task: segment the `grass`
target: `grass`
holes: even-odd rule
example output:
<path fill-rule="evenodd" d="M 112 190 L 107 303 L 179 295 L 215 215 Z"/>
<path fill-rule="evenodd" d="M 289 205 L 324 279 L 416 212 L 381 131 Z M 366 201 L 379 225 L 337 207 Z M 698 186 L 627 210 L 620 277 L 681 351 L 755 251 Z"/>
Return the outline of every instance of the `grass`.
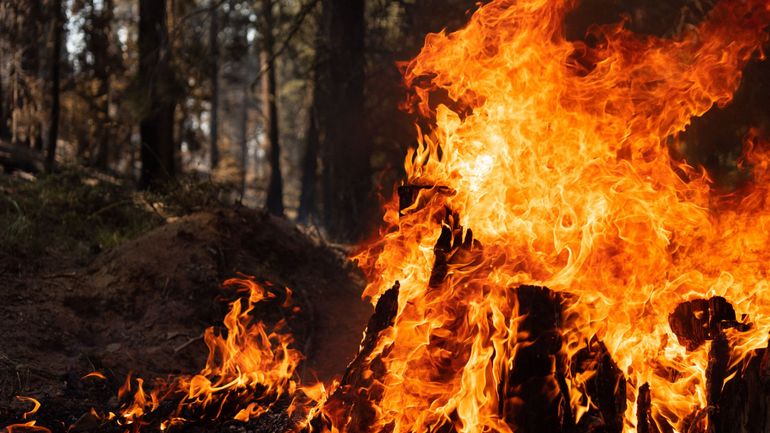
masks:
<path fill-rule="evenodd" d="M 112 180 L 98 177 L 81 169 L 65 168 L 61 172 L 28 179 L 7 175 L 0 175 L 0 252 L 7 256 L 33 258 L 48 256 L 75 258 L 86 257 L 104 249 L 111 248 L 163 224 L 169 217 L 182 215 L 206 208 L 225 206 L 229 195 L 227 187 L 212 183 L 187 180 L 177 181 L 158 191 L 151 193 L 137 193 L 132 186 Z"/>

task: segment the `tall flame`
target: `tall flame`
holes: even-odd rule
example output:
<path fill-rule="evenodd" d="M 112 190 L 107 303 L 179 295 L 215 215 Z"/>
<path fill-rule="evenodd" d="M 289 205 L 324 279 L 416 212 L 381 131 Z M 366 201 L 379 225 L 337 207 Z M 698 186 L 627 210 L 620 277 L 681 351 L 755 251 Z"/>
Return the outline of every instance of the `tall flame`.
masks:
<path fill-rule="evenodd" d="M 692 120 L 716 105 L 727 105 L 740 82 L 742 67 L 761 51 L 770 19 L 770 5 L 764 0 L 722 1 L 697 29 L 674 40 L 634 34 L 620 24 L 592 28 L 593 44 L 565 40 L 563 18 L 576 3 L 571 0 L 495 0 L 481 7 L 462 31 L 429 35 L 421 53 L 404 67 L 406 82 L 413 90 L 412 102 L 430 128 L 406 159 L 407 183 L 419 189 L 412 206 L 400 210 L 394 200 L 385 218 L 395 228 L 359 257 L 371 278 L 365 294 L 376 300 L 395 280 L 401 283 L 398 315 L 392 332 L 380 344 L 386 371 L 374 431 L 386 426 L 396 433 L 435 431 L 450 422 L 458 432 L 516 431 L 501 415 L 498 386 L 515 361 L 522 339 L 513 287 L 538 284 L 569 295 L 564 350 L 569 357 L 596 340 L 602 341 L 629 383 L 625 430 L 636 431 L 636 401 L 641 385 L 649 384 L 654 422 L 682 431 L 689 416 L 706 406 L 707 347 L 686 349 L 672 332 L 667 317 L 679 302 L 722 295 L 753 324 L 747 332 L 725 331 L 733 348 L 730 363 L 733 367 L 755 349 L 766 346 L 770 329 L 770 292 L 765 270 L 770 260 L 770 203 L 767 184 L 769 155 L 750 147 L 744 162 L 754 170 L 755 183 L 734 196 L 721 197 L 713 191 L 708 174 L 670 156 L 669 147 Z M 437 286 L 430 278 L 437 259 L 434 247 L 447 223 L 447 208 L 458 215 L 481 244 L 451 259 L 444 280 Z M 581 385 L 586 377 L 569 377 L 571 407 L 578 417 L 591 406 Z"/>

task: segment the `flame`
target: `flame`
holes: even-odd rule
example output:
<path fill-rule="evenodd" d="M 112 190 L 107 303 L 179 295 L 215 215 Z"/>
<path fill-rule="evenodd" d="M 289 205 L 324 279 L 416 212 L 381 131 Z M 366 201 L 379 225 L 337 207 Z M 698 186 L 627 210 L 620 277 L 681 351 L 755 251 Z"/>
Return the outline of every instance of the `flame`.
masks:
<path fill-rule="evenodd" d="M 52 433 L 48 428 L 37 425 L 37 420 L 31 420 L 26 422 L 13 424 L 7 426 L 3 428 L 3 431 L 7 433 Z M 23 402 L 32 404 L 32 408 L 22 414 L 22 419 L 27 420 L 37 413 L 41 406 L 41 403 L 35 398 L 23 396 L 16 396 L 16 399 Z"/>
<path fill-rule="evenodd" d="M 102 380 L 107 380 L 106 376 L 103 373 L 96 371 L 89 373 L 81 377 L 81 380 L 90 379 L 92 378 Z"/>
<path fill-rule="evenodd" d="M 163 431 L 174 425 L 182 424 L 189 420 L 213 420 L 225 417 L 245 421 L 255 418 L 266 412 L 283 397 L 293 395 L 297 389 L 295 371 L 302 357 L 300 353 L 291 347 L 292 337 L 288 332 L 281 332 L 286 325 L 285 321 L 281 321 L 271 330 L 261 322 L 254 323 L 251 314 L 256 305 L 276 296 L 252 279 L 231 279 L 224 283 L 225 288 L 246 296 L 231 303 L 229 311 L 224 320 L 225 333 L 219 333 L 212 327 L 205 331 L 204 340 L 209 350 L 209 355 L 204 370 L 193 376 L 180 376 L 171 381 L 156 381 L 152 391 L 146 393 L 143 380 L 138 378 L 134 381 L 129 374 L 119 393 L 119 399 L 124 400 L 129 396 L 131 401 L 122 408 L 119 415 L 121 424 L 134 426 L 136 432 L 149 423 L 147 416 L 157 411 L 163 401 L 174 401 L 177 407 L 159 422 L 158 428 Z M 286 304 L 290 303 L 291 292 L 287 289 Z"/>
<path fill-rule="evenodd" d="M 36 421 L 30 421 L 28 422 L 19 424 L 15 424 L 5 427 L 5 431 L 8 433 L 51 433 L 51 431 L 44 427 L 36 425 Z"/>
<path fill-rule="evenodd" d="M 726 382 L 733 378 L 755 350 L 767 345 L 770 328 L 770 285 L 765 268 L 770 255 L 770 144 L 751 131 L 738 167 L 751 173 L 751 180 L 730 195 L 718 192 L 706 172 L 671 156 L 679 135 L 694 117 L 730 102 L 746 62 L 762 54 L 770 21 L 770 5 L 764 0 L 722 0 L 698 27 L 672 40 L 634 34 L 619 24 L 592 28 L 592 42 L 567 41 L 562 22 L 575 0 L 493 0 L 479 8 L 462 31 L 429 35 L 421 53 L 403 68 L 411 105 L 421 115 L 418 146 L 407 154 L 405 194 L 388 204 L 382 237 L 355 256 L 370 278 L 364 296 L 399 300 L 391 326 L 374 321 L 378 334 L 366 335 L 354 365 L 363 378 L 302 387 L 295 372 L 302 358 L 281 321 L 273 330 L 250 318 L 255 305 L 275 296 L 252 279 L 229 280 L 225 285 L 247 296 L 231 303 L 222 334 L 211 328 L 203 335 L 210 355 L 200 374 L 155 382 L 151 390 L 129 375 L 118 396 L 125 403 L 116 420 L 136 432 L 147 426 L 163 431 L 192 420 L 255 419 L 284 401 L 297 431 L 422 433 L 440 431 L 466 433 L 518 431 L 517 414 L 530 396 L 513 393 L 511 374 L 533 346 L 548 344 L 553 351 L 538 367 L 546 373 L 541 391 L 549 400 L 563 399 L 574 424 L 599 407 L 588 388 L 597 376 L 610 373 L 618 378 L 610 391 L 622 397 L 622 430 L 634 433 L 642 422 L 655 424 L 648 431 L 704 431 L 708 417 L 710 350 L 728 347 Z M 710 346 L 676 333 L 669 315 L 688 301 L 697 321 L 729 301 L 736 317 L 716 324 L 717 330 L 699 329 Z M 553 321 L 549 336 L 539 335 L 531 320 Z M 533 293 L 540 293 L 552 306 L 534 309 Z M 32 421 L 6 429 L 45 431 Z M 357 399 L 363 398 L 372 407 L 351 413 Z M 362 386 L 345 399 L 351 385 Z M 159 413 L 171 401 L 174 409 Z"/>
<path fill-rule="evenodd" d="M 372 431 L 413 432 L 435 431 L 450 423 L 457 432 L 515 431 L 499 408 L 516 402 L 503 401 L 498 389 L 527 340 L 513 288 L 523 285 L 545 286 L 564 294 L 563 354 L 569 359 L 599 340 L 626 377 L 628 399 L 624 431 L 636 431 L 636 403 L 641 385 L 650 384 L 653 422 L 662 430 L 683 431 L 706 407 L 707 346 L 688 351 L 672 331 L 667 318 L 677 304 L 697 298 L 725 297 L 746 320 L 744 332 L 727 329 L 733 369 L 754 350 L 767 345 L 770 328 L 770 287 L 766 274 L 770 236 L 770 152 L 757 151 L 758 139 L 751 138 L 742 164 L 753 169 L 753 183 L 728 197 L 715 191 L 706 172 L 674 159 L 668 150 L 693 117 L 729 103 L 740 82 L 742 67 L 759 53 L 767 40 L 770 6 L 763 0 L 721 1 L 695 30 L 672 40 L 631 33 L 620 24 L 592 28 L 593 44 L 564 38 L 563 18 L 576 2 L 569 0 L 495 0 L 480 7 L 462 31 L 429 35 L 421 53 L 404 67 L 406 83 L 413 90 L 410 103 L 422 117 L 418 146 L 406 156 L 407 186 L 416 189 L 413 204 L 402 210 L 394 199 L 384 218 L 389 227 L 382 238 L 357 257 L 371 279 L 365 294 L 376 301 L 396 280 L 401 283 L 398 314 L 392 332 L 379 343 L 386 373 L 378 385 L 383 389 Z M 571 408 L 577 420 L 594 406 L 584 388 L 594 371 L 567 376 Z M 443 278 L 434 278 L 443 232 L 464 242 L 458 217 L 476 240 L 466 248 L 450 249 Z"/>
<path fill-rule="evenodd" d="M 17 400 L 25 402 L 32 403 L 33 407 L 28 411 L 22 414 L 23 419 L 27 419 L 37 413 L 41 406 L 41 403 L 37 400 L 31 397 L 21 396 L 16 396 Z"/>

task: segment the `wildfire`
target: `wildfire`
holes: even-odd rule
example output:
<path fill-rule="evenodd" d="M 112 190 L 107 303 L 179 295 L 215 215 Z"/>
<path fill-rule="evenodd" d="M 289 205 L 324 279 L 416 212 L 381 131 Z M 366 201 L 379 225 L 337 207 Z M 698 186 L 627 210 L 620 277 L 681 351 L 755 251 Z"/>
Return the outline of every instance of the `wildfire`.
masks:
<path fill-rule="evenodd" d="M 748 136 L 740 167 L 752 173 L 752 181 L 728 196 L 715 192 L 707 172 L 671 157 L 670 149 L 692 118 L 731 101 L 746 62 L 762 54 L 770 21 L 770 4 L 765 0 L 722 0 L 699 27 L 672 40 L 634 34 L 620 24 L 592 28 L 592 43 L 565 40 L 563 22 L 575 0 L 494 0 L 480 7 L 462 31 L 429 35 L 421 54 L 403 67 L 411 104 L 421 116 L 418 145 L 406 158 L 407 182 L 387 208 L 383 236 L 356 257 L 370 278 L 364 295 L 391 303 L 378 306 L 357 356 L 340 384 L 301 386 L 295 373 L 301 358 L 282 322 L 273 330 L 250 318 L 255 305 L 275 295 L 252 280 L 229 280 L 225 285 L 246 296 L 231 303 L 223 335 L 210 328 L 204 338 L 211 354 L 201 374 L 156 382 L 148 393 L 141 379 L 128 378 L 119 395 L 125 405 L 115 419 L 129 430 L 165 430 L 190 420 L 228 418 L 249 421 L 280 405 L 293 417 L 296 431 L 358 432 L 515 432 L 529 397 L 515 372 L 525 364 L 536 367 L 544 382 L 536 392 L 565 403 L 559 412 L 575 424 L 598 407 L 592 382 L 599 374 L 613 379 L 608 393 L 621 396 L 619 428 L 625 431 L 705 431 L 708 417 L 710 352 L 727 353 L 728 382 L 755 350 L 767 346 L 770 329 L 770 249 L 770 143 L 763 143 L 756 132 Z M 549 357 L 524 360 L 536 345 L 547 345 Z M 679 323 L 674 309 L 693 315 L 696 325 Z M 696 339 L 675 331 L 697 325 Z M 531 321 L 544 321 L 550 328 L 537 331 Z M 370 406 L 362 409 L 355 406 L 361 398 Z"/>
<path fill-rule="evenodd" d="M 767 183 L 769 155 L 753 137 L 743 162 L 753 169 L 754 182 L 736 195 L 721 197 L 713 191 L 707 173 L 671 158 L 668 146 L 690 121 L 715 105 L 726 105 L 739 85 L 742 67 L 762 50 L 770 11 L 767 1 L 722 1 L 697 29 L 674 40 L 634 34 L 620 24 L 593 28 L 593 44 L 565 40 L 562 19 L 576 2 L 568 0 L 497 0 L 481 7 L 462 31 L 429 35 L 421 53 L 404 67 L 406 82 L 413 90 L 412 104 L 425 119 L 429 132 L 418 131 L 421 144 L 406 157 L 407 184 L 415 189 L 412 205 L 403 210 L 393 201 L 385 218 L 393 227 L 373 248 L 359 256 L 371 279 L 365 294 L 377 299 L 395 280 L 400 282 L 399 310 L 392 333 L 380 342 L 385 371 L 374 431 L 413 432 L 438 431 L 450 425 L 458 432 L 517 431 L 502 412 L 519 404 L 499 393 L 525 342 L 514 289 L 522 285 L 545 286 L 565 294 L 562 354 L 569 360 L 599 340 L 627 379 L 626 431 L 635 431 L 641 415 L 636 413 L 640 388 L 650 391 L 652 421 L 660 431 L 683 431 L 691 424 L 703 425 L 707 403 L 706 376 L 709 349 L 705 345 L 688 351 L 670 328 L 669 315 L 681 301 L 722 296 L 732 303 L 742 321 L 740 329 L 723 329 L 732 349 L 729 365 L 735 368 L 753 350 L 766 346 L 770 329 L 770 294 L 767 277 L 770 206 Z M 435 279 L 441 233 L 456 231 L 458 214 L 479 246 L 451 250 L 441 279 Z M 576 421 L 593 406 L 584 385 L 595 371 L 578 374 L 566 370 L 569 398 Z"/>

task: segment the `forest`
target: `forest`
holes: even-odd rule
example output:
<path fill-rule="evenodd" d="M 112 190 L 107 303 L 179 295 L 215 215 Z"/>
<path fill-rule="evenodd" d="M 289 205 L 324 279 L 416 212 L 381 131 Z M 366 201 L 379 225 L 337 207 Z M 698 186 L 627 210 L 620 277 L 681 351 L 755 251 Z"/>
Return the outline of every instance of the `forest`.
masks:
<path fill-rule="evenodd" d="M 770 233 L 770 6 L 763 0 L 0 0 L 0 433 L 314 432 L 770 433 L 770 300 L 765 272 Z"/>

